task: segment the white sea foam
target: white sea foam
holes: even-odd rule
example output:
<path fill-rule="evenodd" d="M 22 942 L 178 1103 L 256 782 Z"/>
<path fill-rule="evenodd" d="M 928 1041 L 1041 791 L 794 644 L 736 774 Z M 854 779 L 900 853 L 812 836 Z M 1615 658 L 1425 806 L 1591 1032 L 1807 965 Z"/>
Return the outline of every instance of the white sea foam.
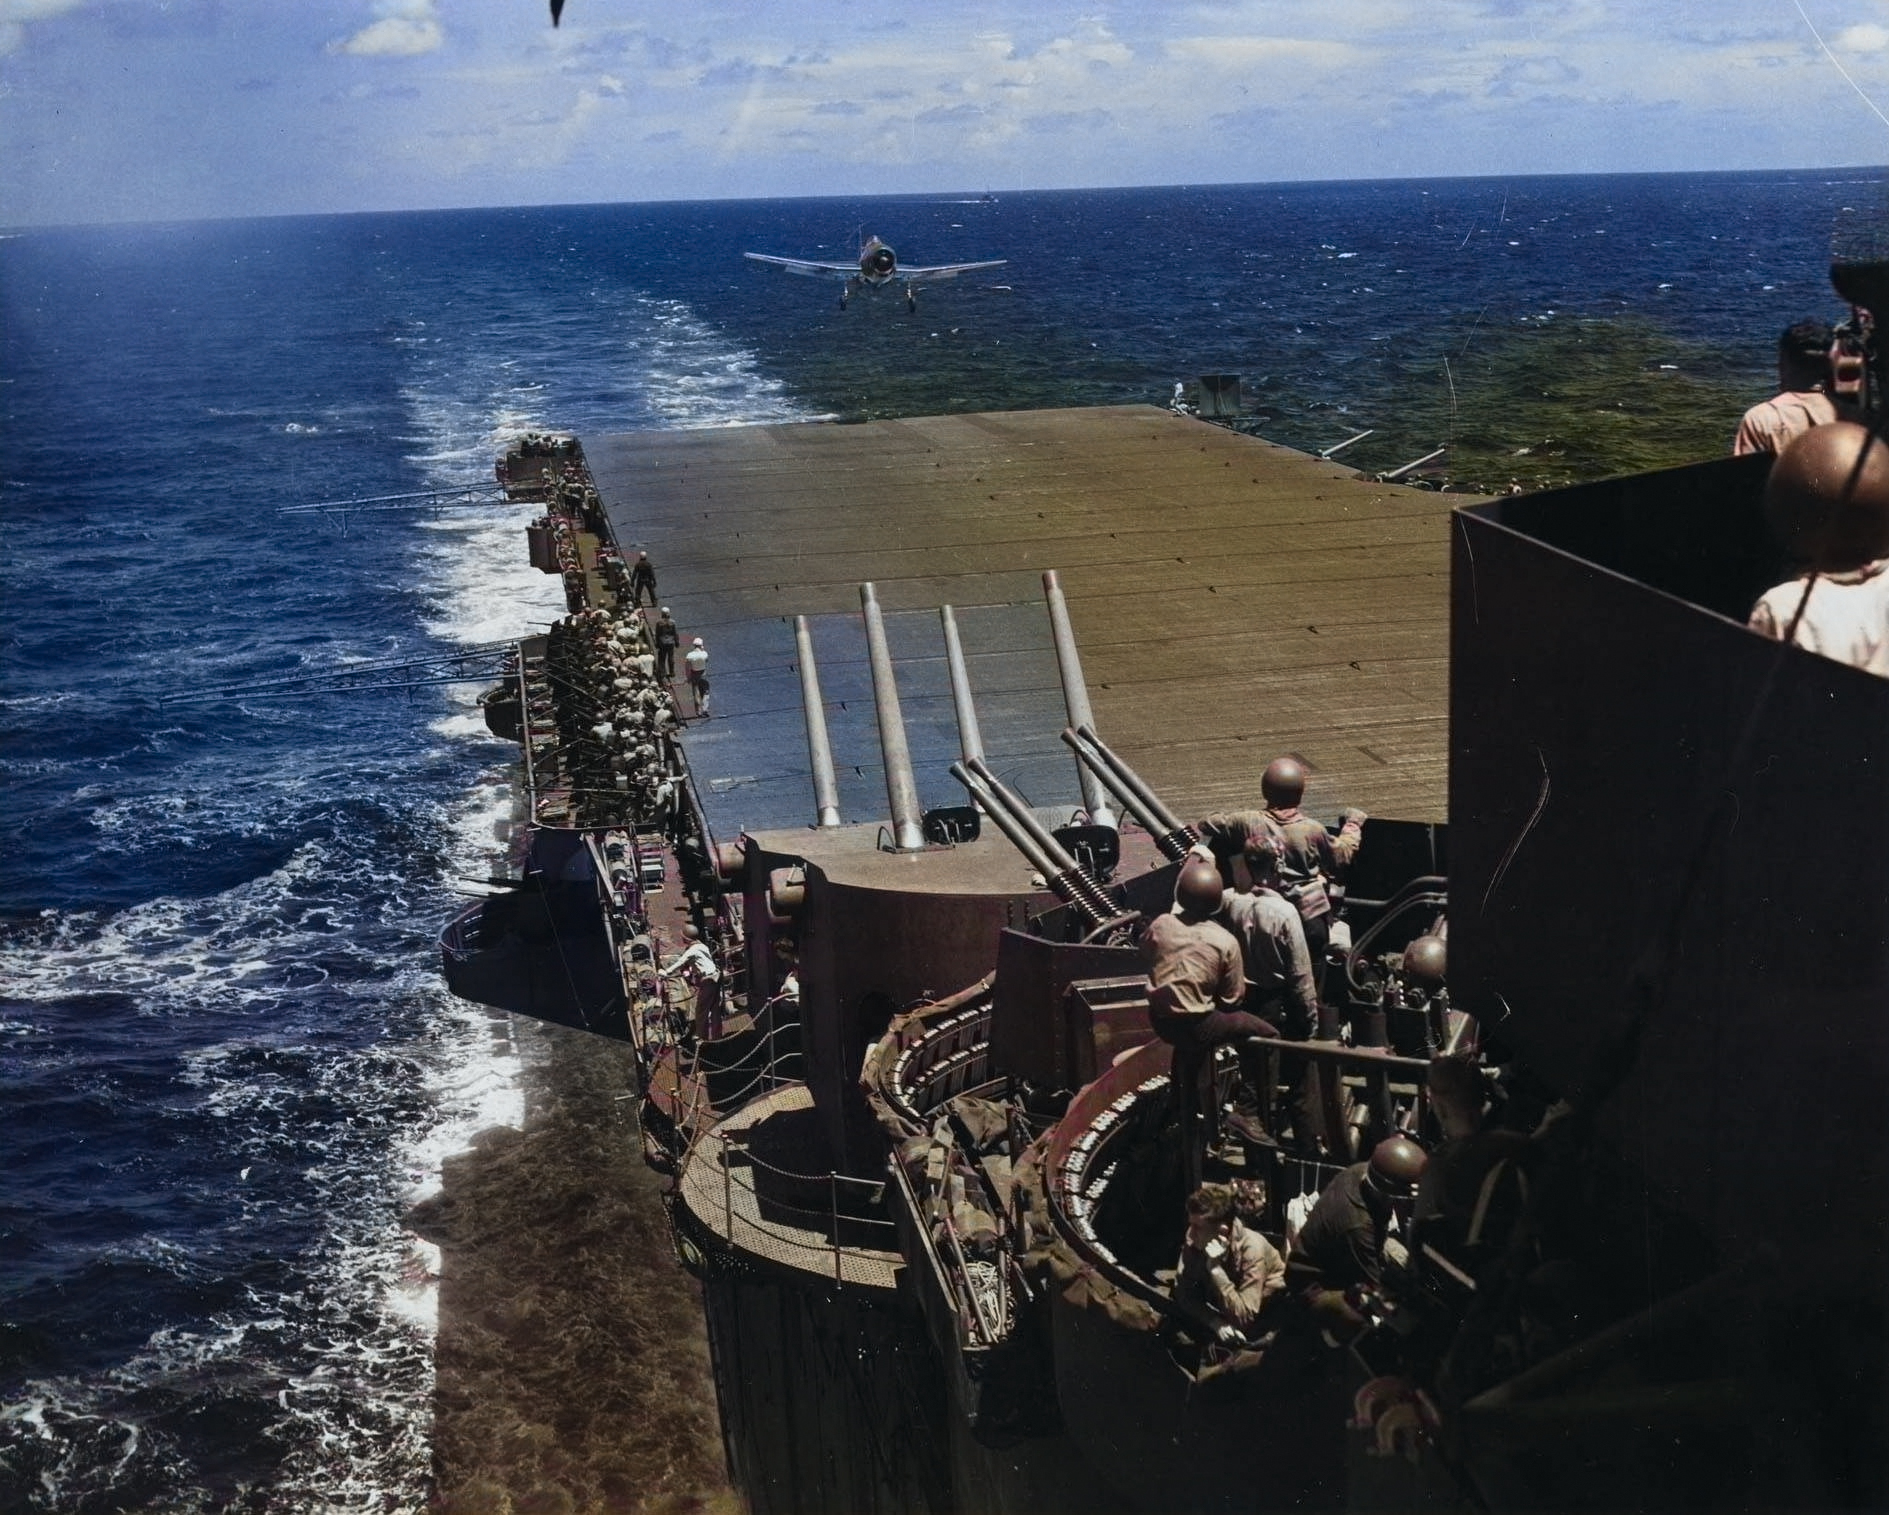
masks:
<path fill-rule="evenodd" d="M 102 918 L 96 911 L 42 911 L 38 930 L 17 932 L 0 945 L 0 980 L 10 998 L 31 1002 L 61 1000 L 85 993 L 119 993 L 134 998 L 140 1016 L 184 1009 L 210 995 L 239 1006 L 305 986 L 283 976 L 284 965 L 324 943 L 305 937 L 295 903 L 296 885 L 320 873 L 329 856 L 329 843 L 311 840 L 274 871 L 210 899 L 157 898 Z"/>
<path fill-rule="evenodd" d="M 403 1116 L 384 1148 L 341 1144 L 303 1174 L 333 1226 L 299 1299 L 258 1299 L 250 1317 L 217 1321 L 206 1331 L 158 1333 L 146 1351 L 173 1363 L 191 1356 L 282 1364 L 287 1456 L 268 1495 L 271 1509 L 373 1511 L 419 1508 L 427 1497 L 440 1253 L 400 1223 L 406 1207 L 439 1191 L 445 1164 L 482 1130 L 525 1123 L 524 1074 L 540 1032 L 443 992 L 431 961 L 413 961 L 365 991 L 417 1011 L 424 1030 L 327 1063 L 306 1046 L 278 1045 L 283 1067 L 256 1066 L 256 1041 L 224 1039 L 195 1053 L 184 1077 L 240 1136 L 230 1150 L 244 1166 L 269 1160 L 267 1133 L 281 1124 L 307 1078 L 358 1102 L 363 1087 L 387 1086 Z M 241 995 L 279 991 L 283 960 L 301 944 L 291 934 L 240 944 L 210 929 L 193 903 L 162 900 L 107 921 L 55 926 L 47 962 L 27 974 L 43 993 L 72 992 L 68 972 L 83 971 L 141 996 Z M 535 506 L 501 505 L 446 510 L 415 534 L 427 630 L 440 640 L 467 646 L 533 632 L 565 613 L 560 580 L 529 568 L 522 534 Z M 778 382 L 679 302 L 631 298 L 621 312 L 632 391 L 622 426 L 715 426 L 809 418 Z M 520 435 L 564 419 L 543 414 L 544 391 L 523 381 L 511 354 L 482 365 L 436 334 L 411 348 L 416 368 L 406 391 L 411 459 L 436 486 L 486 480 L 493 458 Z M 492 771 L 425 820 L 438 841 L 443 873 L 428 888 L 492 872 L 514 803 L 507 771 Z M 448 707 L 429 726 L 450 747 L 508 753 L 487 733 L 470 684 L 448 686 Z M 234 913 L 251 922 L 278 914 L 297 877 L 324 862 L 323 844 L 310 843 L 255 887 L 258 895 Z M 137 811 L 101 794 L 94 824 L 131 833 L 141 824 L 185 819 Z M 271 1353 L 272 1326 L 291 1320 L 295 1347 Z M 389 884 L 402 900 L 419 880 Z"/>
<path fill-rule="evenodd" d="M 764 373 L 755 354 L 732 345 L 681 301 L 646 299 L 637 302 L 648 329 L 630 334 L 628 344 L 640 370 L 642 401 L 662 429 L 717 427 L 821 419 L 793 400 L 783 381 Z"/>

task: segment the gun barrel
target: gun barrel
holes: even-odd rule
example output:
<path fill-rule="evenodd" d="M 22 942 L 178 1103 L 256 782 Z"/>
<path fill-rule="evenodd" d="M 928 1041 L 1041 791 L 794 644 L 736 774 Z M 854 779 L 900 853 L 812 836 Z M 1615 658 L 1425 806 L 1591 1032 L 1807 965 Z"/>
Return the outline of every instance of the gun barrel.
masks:
<path fill-rule="evenodd" d="M 1077 862 L 1038 820 L 1027 803 L 999 779 L 982 758 L 971 760 L 965 765 L 986 784 L 1014 814 L 1018 822 L 1031 836 L 1037 846 L 1058 870 L 1078 867 Z"/>
<path fill-rule="evenodd" d="M 1089 726 L 1076 727 L 1076 734 L 1094 755 L 1100 759 L 1118 782 L 1137 797 L 1141 804 L 1153 814 L 1161 828 L 1171 831 L 1184 830 L 1185 826 L 1145 780 Z"/>
<path fill-rule="evenodd" d="M 803 706 L 816 804 L 818 827 L 836 827 L 842 824 L 838 801 L 837 781 L 809 625 L 806 616 L 795 616 L 795 633 Z"/>
<path fill-rule="evenodd" d="M 1015 794 L 999 781 L 960 762 L 949 769 L 1057 896 L 1079 912 L 1092 930 L 1121 914 L 1100 886 L 1047 835 Z"/>
<path fill-rule="evenodd" d="M 1060 871 L 1052 859 L 1019 822 L 1010 810 L 985 781 L 960 761 L 952 764 L 949 771 L 963 785 L 974 801 L 978 803 L 1009 839 L 1033 869 L 1048 879 Z"/>
<path fill-rule="evenodd" d="M 901 851 L 922 851 L 925 845 L 915 779 L 894 673 L 875 587 L 871 582 L 860 584 L 860 595 L 868 642 L 869 656 L 895 846 Z"/>
<path fill-rule="evenodd" d="M 1076 727 L 1092 727 L 1094 718 L 1066 603 L 1057 572 L 1053 569 L 1044 571 L 1042 576 L 1069 724 Z M 1084 765 L 1078 762 L 1077 770 L 1085 805 L 1093 824 L 1114 827 L 1117 820 L 1109 804 L 1106 791 Z"/>
<path fill-rule="evenodd" d="M 1125 809 L 1155 838 L 1157 846 L 1171 862 L 1184 858 L 1197 839 L 1191 829 L 1179 822 L 1140 777 L 1090 731 L 1065 728 L 1060 736 L 1079 758 L 1115 795 Z"/>
<path fill-rule="evenodd" d="M 953 701 L 960 738 L 961 757 L 966 761 L 983 759 L 984 752 L 979 724 L 968 676 L 968 670 L 952 606 L 944 605 L 940 610 Z"/>
<path fill-rule="evenodd" d="M 1050 864 L 1053 872 L 1045 875 L 1063 897 L 1081 905 L 1097 925 L 1119 913 L 1103 888 L 1038 820 L 1025 801 L 1000 780 L 981 758 L 962 765 L 983 782 L 988 795 L 1004 807 L 1013 823 L 1029 836 L 1035 848 Z"/>

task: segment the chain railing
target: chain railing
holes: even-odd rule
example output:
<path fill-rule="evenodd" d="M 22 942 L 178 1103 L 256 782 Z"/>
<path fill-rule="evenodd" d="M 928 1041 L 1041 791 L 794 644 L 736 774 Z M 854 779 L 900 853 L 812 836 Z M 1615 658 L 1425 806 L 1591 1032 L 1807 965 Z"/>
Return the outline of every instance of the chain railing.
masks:
<path fill-rule="evenodd" d="M 770 1017 L 760 1030 L 755 1046 L 731 1064 L 710 1065 L 701 1046 L 678 1042 L 672 1046 L 678 1100 L 671 1113 L 682 1148 L 678 1173 L 701 1172 L 709 1165 L 719 1170 L 720 1198 L 728 1240 L 740 1246 L 742 1228 L 791 1247 L 828 1254 L 833 1279 L 843 1283 L 847 1258 L 876 1265 L 897 1248 L 896 1226 L 884 1212 L 884 1181 L 859 1178 L 833 1170 L 796 1171 L 758 1156 L 749 1145 L 752 1127 L 729 1128 L 729 1121 L 756 1102 L 791 1086 L 804 1086 L 804 1058 L 798 1045 L 782 1046 L 783 1039 L 800 1031 L 797 1021 L 774 1025 Z M 746 1071 L 745 1082 L 710 1097 L 710 1076 L 725 1084 L 730 1072 Z M 774 1001 L 761 1012 L 767 1017 Z"/>
<path fill-rule="evenodd" d="M 870 1264 L 897 1250 L 897 1230 L 891 1218 L 861 1212 L 884 1207 L 884 1182 L 856 1178 L 830 1170 L 822 1174 L 800 1173 L 775 1165 L 755 1155 L 745 1144 L 746 1131 L 719 1135 L 713 1159 L 703 1159 L 702 1143 L 691 1149 L 690 1160 L 713 1160 L 719 1163 L 722 1181 L 722 1203 L 730 1242 L 739 1245 L 738 1225 L 792 1246 L 828 1253 L 835 1282 L 844 1282 L 844 1262 L 849 1256 Z M 819 1193 L 824 1188 L 825 1206 L 792 1203 L 787 1194 Z M 743 1191 L 752 1202 L 752 1212 L 736 1207 L 736 1191 Z M 769 1220 L 770 1216 L 796 1217 L 802 1224 Z M 872 1238 L 871 1244 L 845 1239 L 863 1234 Z M 825 1237 L 824 1244 L 808 1241 L 815 1234 Z M 758 1176 L 764 1174 L 774 1181 L 764 1186 Z"/>

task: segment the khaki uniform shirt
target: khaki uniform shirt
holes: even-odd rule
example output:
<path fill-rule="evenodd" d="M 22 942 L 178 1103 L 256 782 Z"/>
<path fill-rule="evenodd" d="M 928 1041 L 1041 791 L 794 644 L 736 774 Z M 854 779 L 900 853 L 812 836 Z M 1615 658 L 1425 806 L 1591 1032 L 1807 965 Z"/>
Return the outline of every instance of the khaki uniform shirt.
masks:
<path fill-rule="evenodd" d="M 1750 408 L 1742 418 L 1734 440 L 1733 453 L 1739 455 L 1762 452 L 1776 454 L 1797 436 L 1817 425 L 1827 424 L 1838 419 L 1835 405 L 1827 394 L 1815 390 L 1798 392 L 1788 391 Z"/>
<path fill-rule="evenodd" d="M 1361 842 L 1362 822 L 1350 813 L 1334 838 L 1323 825 L 1296 806 L 1209 816 L 1196 827 L 1205 842 L 1244 849 L 1248 839 L 1270 835 L 1282 848 L 1281 891 L 1297 905 L 1304 920 L 1312 921 L 1330 913 L 1332 908 L 1325 884 L 1341 881 Z"/>
<path fill-rule="evenodd" d="M 1142 948 L 1149 975 L 1151 1007 L 1174 1015 L 1206 1015 L 1217 1009 L 1237 1008 L 1243 1003 L 1245 990 L 1240 949 L 1234 937 L 1214 920 L 1189 921 L 1176 913 L 1157 916 L 1143 935 Z"/>
<path fill-rule="evenodd" d="M 1245 978 L 1265 993 L 1282 992 L 1310 1018 L 1316 1020 L 1318 1005 L 1316 982 L 1304 928 L 1298 909 L 1279 894 L 1269 891 L 1242 894 L 1229 890 L 1223 897 L 1223 913 L 1243 952 Z"/>
<path fill-rule="evenodd" d="M 1285 1264 L 1279 1253 L 1265 1237 L 1234 1220 L 1228 1254 L 1220 1261 L 1217 1271 L 1192 1245 L 1184 1245 L 1177 1269 L 1174 1297 L 1179 1301 L 1209 1309 L 1242 1328 L 1252 1324 L 1265 1301 L 1285 1286 Z"/>

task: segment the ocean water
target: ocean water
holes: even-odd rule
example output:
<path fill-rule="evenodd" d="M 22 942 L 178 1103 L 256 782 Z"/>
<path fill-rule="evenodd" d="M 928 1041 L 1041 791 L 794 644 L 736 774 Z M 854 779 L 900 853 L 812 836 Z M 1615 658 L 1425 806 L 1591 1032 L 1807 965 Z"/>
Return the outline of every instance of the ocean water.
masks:
<path fill-rule="evenodd" d="M 0 862 L 0 1510 L 410 1510 L 428 1498 L 436 1256 L 402 1221 L 476 1130 L 520 1122 L 539 1031 L 448 998 L 435 979 L 434 932 L 493 861 L 511 750 L 485 736 L 469 685 L 312 699 L 184 699 L 198 689 L 508 638 L 559 614 L 557 583 L 524 565 L 525 506 L 377 512 L 339 523 L 281 507 L 484 480 L 506 442 L 526 429 L 623 430 L 1144 400 L 1164 404 L 1176 378 L 1242 373 L 1274 439 L 1312 448 L 1373 428 L 1348 458 L 1382 469 L 1452 441 L 1457 475 L 1486 485 L 1586 477 L 1721 451 L 1743 406 L 1765 395 L 1776 331 L 1803 314 L 1837 314 L 1824 274 L 1832 239 L 1883 212 L 1889 173 L 1863 172 L 1182 189 L 965 197 L 501 210 L 31 232 L 0 239 L 0 756 L 11 822 Z M 916 317 L 885 295 L 838 310 L 833 289 L 745 264 L 742 250 L 844 258 L 863 227 L 920 262 L 1005 256 L 1007 268 L 923 293 Z"/>

